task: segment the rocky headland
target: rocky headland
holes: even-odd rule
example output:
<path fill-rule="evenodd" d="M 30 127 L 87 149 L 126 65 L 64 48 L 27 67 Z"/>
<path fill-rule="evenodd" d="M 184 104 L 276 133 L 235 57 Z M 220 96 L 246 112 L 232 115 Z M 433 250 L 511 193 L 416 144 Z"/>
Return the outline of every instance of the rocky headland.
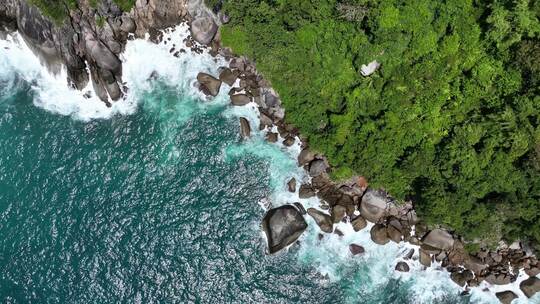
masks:
<path fill-rule="evenodd" d="M 242 138 L 249 138 L 253 127 L 266 131 L 266 140 L 274 143 L 283 138 L 282 145 L 292 146 L 298 136 L 302 141 L 302 151 L 298 156 L 298 165 L 304 168 L 309 178 L 309 182 L 292 179 L 287 184 L 288 191 L 297 192 L 300 198 L 318 197 L 322 203 L 319 209 L 310 208 L 306 211 L 300 203 L 290 204 L 268 210 L 261 223 L 267 237 L 269 254 L 275 253 L 295 242 L 306 229 L 305 215 L 312 217 L 321 230 L 320 239 L 327 233 L 342 233 L 333 227 L 338 222 L 348 222 L 356 232 L 371 226 L 370 235 L 374 243 L 383 245 L 389 242 L 407 242 L 416 246 L 396 266 L 396 271 L 409 272 L 407 261 L 416 257 L 423 266 L 429 267 L 436 261 L 450 272 L 452 280 L 465 289 L 479 285 L 483 281 L 496 285 L 504 285 L 516 281 L 520 268 L 530 277 L 520 283 L 520 288 L 528 298 L 540 291 L 540 264 L 532 251 L 518 242 L 507 244 L 501 241 L 500 246 L 493 250 L 483 249 L 471 255 L 465 249 L 466 240 L 441 227 L 428 227 L 417 215 L 411 202 L 398 202 L 383 190 L 370 188 L 366 179 L 360 176 L 337 182 L 329 178 L 332 169 L 325 156 L 309 149 L 309 143 L 299 134 L 297 128 L 285 122 L 285 112 L 278 94 L 248 58 L 235 56 L 231 50 L 220 45 L 219 25 L 228 21 L 228 16 L 212 13 L 201 1 L 183 0 L 137 0 L 130 12 L 124 12 L 110 0 L 104 0 L 93 8 L 90 1 L 82 0 L 76 8 L 69 9 L 69 17 L 60 24 L 49 20 L 35 7 L 22 0 L 5 0 L 0 5 L 0 35 L 17 30 L 25 41 L 52 73 L 57 73 L 65 67 L 70 87 L 85 91 L 91 82 L 95 94 L 108 105 L 128 94 L 129 84 L 122 81 L 122 53 L 128 40 L 149 35 L 152 42 L 162 41 L 161 31 L 183 22 L 190 23 L 191 35 L 182 45 L 171 45 L 171 53 L 176 54 L 189 47 L 197 53 L 207 48 L 212 56 L 222 56 L 229 61 L 229 66 L 220 68 L 219 75 L 199 74 L 197 78 L 200 90 L 210 98 L 218 94 L 224 82 L 231 87 L 229 93 L 232 106 L 242 106 L 252 102 L 256 103 L 260 113 L 260 125 L 251 127 L 247 119 L 241 118 L 239 122 Z M 509 303 L 518 296 L 510 291 L 496 293 L 501 302 Z M 353 255 L 360 255 L 365 251 L 360 245 L 351 244 L 349 249 Z"/>

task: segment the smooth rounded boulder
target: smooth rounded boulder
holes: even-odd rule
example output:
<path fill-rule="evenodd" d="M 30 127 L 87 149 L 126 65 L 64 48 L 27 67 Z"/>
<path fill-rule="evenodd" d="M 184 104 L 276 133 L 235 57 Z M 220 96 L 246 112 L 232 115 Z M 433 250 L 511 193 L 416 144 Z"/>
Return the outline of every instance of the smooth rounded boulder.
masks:
<path fill-rule="evenodd" d="M 216 96 L 218 95 L 221 85 L 221 81 L 217 79 L 211 75 L 204 73 L 200 72 L 197 76 L 197 81 L 199 82 L 201 91 L 207 95 Z"/>
<path fill-rule="evenodd" d="M 214 37 L 218 29 L 218 27 L 215 23 L 211 17 L 202 17 L 194 20 L 191 24 L 190 30 L 192 35 L 194 39 L 201 44 L 206 45 L 210 43 Z"/>
<path fill-rule="evenodd" d="M 520 288 L 527 297 L 530 298 L 540 291 L 540 280 L 536 277 L 531 277 L 519 283 Z"/>
<path fill-rule="evenodd" d="M 268 210 L 263 219 L 261 225 L 267 237 L 268 253 L 271 254 L 275 253 L 295 242 L 306 229 L 308 225 L 301 213 L 298 209 L 291 205 L 286 205 Z"/>
<path fill-rule="evenodd" d="M 370 232 L 370 235 L 373 242 L 380 245 L 384 245 L 388 243 L 389 239 L 387 234 L 386 227 L 382 225 L 378 224 L 377 224 L 372 227 L 372 228 Z"/>
<path fill-rule="evenodd" d="M 432 247 L 437 248 L 443 250 L 451 250 L 454 244 L 454 240 L 451 234 L 444 230 L 440 229 L 434 229 L 427 234 L 422 240 L 423 243 Z"/>
<path fill-rule="evenodd" d="M 320 211 L 314 208 L 308 208 L 307 212 L 315 221 L 322 231 L 323 231 L 327 233 L 332 233 L 333 231 L 333 222 L 331 216 Z"/>
<path fill-rule="evenodd" d="M 496 296 L 502 304 L 511 304 L 511 303 L 514 299 L 518 298 L 516 294 L 514 292 L 510 291 L 501 291 L 503 292 L 498 292 L 497 291 Z"/>
<path fill-rule="evenodd" d="M 243 106 L 251 102 L 251 98 L 245 94 L 238 94 L 230 96 L 231 100 L 231 103 L 236 106 Z"/>
<path fill-rule="evenodd" d="M 360 205 L 360 212 L 363 217 L 367 220 L 373 223 L 377 223 L 381 218 L 385 217 L 386 213 L 386 209 L 387 203 L 386 201 L 378 191 L 368 190 L 362 198 Z"/>

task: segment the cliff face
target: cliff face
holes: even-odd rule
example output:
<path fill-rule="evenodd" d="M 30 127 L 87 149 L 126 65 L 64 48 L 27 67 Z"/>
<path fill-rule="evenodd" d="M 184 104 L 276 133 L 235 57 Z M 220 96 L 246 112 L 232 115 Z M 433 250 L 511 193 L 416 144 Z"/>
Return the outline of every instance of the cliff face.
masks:
<path fill-rule="evenodd" d="M 148 33 L 157 40 L 159 30 L 185 21 L 191 21 L 191 16 L 216 18 L 204 6 L 200 0 L 138 0 L 130 12 L 124 12 L 111 0 L 98 1 L 98 5 L 93 7 L 90 0 L 78 0 L 76 8 L 70 9 L 68 17 L 60 24 L 56 24 L 43 15 L 35 6 L 31 5 L 25 0 L 4 0 L 0 5 L 0 34 L 13 31 L 18 31 L 32 50 L 52 72 L 58 72 L 62 66 L 66 67 L 69 85 L 80 90 L 86 87 L 90 80 L 96 94 L 107 104 L 122 97 L 126 89 L 122 80 L 122 63 L 118 56 L 124 49 L 126 42 L 130 36 L 143 37 Z"/>

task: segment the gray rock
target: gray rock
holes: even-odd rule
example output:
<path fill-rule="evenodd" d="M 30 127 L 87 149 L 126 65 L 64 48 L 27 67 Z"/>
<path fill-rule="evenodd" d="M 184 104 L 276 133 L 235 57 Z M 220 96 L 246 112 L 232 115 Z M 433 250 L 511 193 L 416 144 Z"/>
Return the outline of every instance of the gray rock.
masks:
<path fill-rule="evenodd" d="M 122 16 L 121 21 L 120 29 L 125 32 L 128 33 L 134 33 L 136 30 L 136 25 L 132 18 L 126 16 Z"/>
<path fill-rule="evenodd" d="M 315 159 L 317 160 L 313 160 L 310 164 L 309 173 L 311 176 L 317 176 L 323 173 L 326 173 L 328 166 L 324 160 L 320 159 Z"/>
<path fill-rule="evenodd" d="M 502 304 L 511 304 L 512 301 L 518 297 L 514 292 L 510 291 L 504 291 L 496 293 L 496 296 Z"/>
<path fill-rule="evenodd" d="M 339 205 L 335 205 L 331 210 L 331 216 L 334 223 L 338 223 L 345 217 L 346 213 L 346 208 L 343 206 Z"/>
<path fill-rule="evenodd" d="M 405 272 L 409 272 L 410 268 L 408 264 L 405 262 L 401 261 L 396 264 L 395 269 L 396 271 Z"/>
<path fill-rule="evenodd" d="M 322 231 L 323 231 L 327 233 L 332 233 L 333 229 L 333 224 L 331 216 L 313 208 L 308 208 L 307 212 L 315 221 Z"/>
<path fill-rule="evenodd" d="M 382 245 L 386 244 L 390 241 L 389 240 L 385 226 L 379 224 L 375 224 L 372 228 L 370 232 L 370 235 L 373 242 L 377 244 Z"/>
<path fill-rule="evenodd" d="M 287 185 L 289 192 L 295 192 L 296 190 L 296 180 L 295 178 L 291 178 L 287 184 Z"/>
<path fill-rule="evenodd" d="M 375 223 L 379 222 L 382 218 L 386 216 L 386 209 L 387 203 L 385 199 L 379 191 L 369 189 L 364 195 L 361 202 L 360 207 L 360 212 L 363 217 L 369 221 Z"/>
<path fill-rule="evenodd" d="M 219 92 L 221 85 L 221 81 L 210 75 L 202 72 L 197 75 L 197 79 L 201 87 L 201 89 L 206 95 L 217 96 Z"/>
<path fill-rule="evenodd" d="M 238 74 L 237 73 L 232 71 L 228 68 L 224 68 L 221 72 L 219 76 L 219 79 L 223 82 L 230 86 L 232 86 L 235 82 L 237 78 Z"/>
<path fill-rule="evenodd" d="M 520 283 L 520 288 L 527 297 L 530 298 L 540 291 L 540 280 L 536 277 L 530 277 Z"/>
<path fill-rule="evenodd" d="M 271 127 L 273 124 L 272 120 L 266 115 L 262 113 L 261 112 L 260 119 L 260 124 L 259 129 L 262 130 L 266 128 L 267 127 Z M 277 137 L 277 134 L 276 135 Z"/>
<path fill-rule="evenodd" d="M 305 215 L 307 213 L 304 207 L 301 203 L 297 202 L 293 203 L 293 205 L 300 211 L 302 215 Z"/>
<path fill-rule="evenodd" d="M 313 189 L 310 185 L 306 184 L 302 184 L 300 187 L 299 192 L 299 198 L 306 199 L 304 198 L 309 198 L 315 196 L 315 193 Z"/>
<path fill-rule="evenodd" d="M 249 122 L 246 118 L 242 117 L 240 117 L 240 121 L 241 137 L 245 139 L 250 137 L 251 133 L 251 129 L 249 123 Z"/>
<path fill-rule="evenodd" d="M 251 98 L 245 94 L 238 94 L 230 96 L 231 100 L 231 103 L 236 106 L 243 106 L 251 102 Z"/>
<path fill-rule="evenodd" d="M 454 240 L 451 234 L 444 230 L 440 229 L 435 229 L 431 231 L 422 239 L 423 243 L 433 247 L 438 248 L 444 250 L 448 250 L 452 249 L 454 242 Z"/>
<path fill-rule="evenodd" d="M 505 285 L 511 283 L 512 279 L 512 277 L 508 275 L 500 273 L 501 274 L 497 274 L 491 273 L 485 279 L 485 281 L 491 284 L 496 285 Z"/>
<path fill-rule="evenodd" d="M 414 252 L 415 250 L 411 248 L 408 252 L 404 257 L 404 259 L 408 259 L 407 260 L 412 258 L 414 254 Z"/>
<path fill-rule="evenodd" d="M 363 254 L 365 251 L 364 247 L 361 246 L 356 244 L 350 244 L 349 246 L 349 250 L 353 256 L 360 255 L 358 254 Z"/>
<path fill-rule="evenodd" d="M 307 228 L 307 224 L 304 219 L 300 211 L 299 211 L 294 207 L 290 205 L 285 205 L 270 210 L 266 213 L 262 221 L 262 227 L 267 237 L 268 251 L 271 254 L 275 253 L 295 242 L 305 230 Z"/>
<path fill-rule="evenodd" d="M 388 225 L 387 228 L 387 234 L 390 239 L 391 240 L 396 243 L 400 243 L 402 239 L 402 234 L 398 229 L 391 225 Z"/>
<path fill-rule="evenodd" d="M 295 140 L 295 138 L 291 136 L 287 136 L 283 142 L 283 146 L 284 145 L 288 147 L 292 146 L 294 144 Z"/>
<path fill-rule="evenodd" d="M 218 27 L 214 21 L 211 17 L 202 17 L 194 20 L 191 24 L 190 30 L 193 37 L 199 43 L 204 45 L 208 45 L 212 40 L 216 34 Z"/>
<path fill-rule="evenodd" d="M 269 132 L 266 135 L 266 140 L 269 142 L 274 143 L 278 141 L 278 135 L 277 133 Z"/>
<path fill-rule="evenodd" d="M 309 163 L 314 160 L 315 156 L 311 151 L 307 149 L 303 149 L 298 156 L 298 164 L 301 166 L 303 166 Z"/>
<path fill-rule="evenodd" d="M 419 254 L 419 259 L 421 264 L 427 267 L 430 267 L 431 265 L 431 259 L 430 255 L 426 252 L 424 250 L 420 249 Z"/>
<path fill-rule="evenodd" d="M 367 223 L 365 219 L 360 215 L 359 215 L 352 220 L 351 223 L 353 227 L 354 231 L 359 231 L 363 229 L 367 226 Z"/>
<path fill-rule="evenodd" d="M 469 270 L 466 269 L 466 270 L 451 273 L 451 279 L 458 285 L 463 287 L 468 281 L 473 279 L 474 277 L 473 273 Z"/>

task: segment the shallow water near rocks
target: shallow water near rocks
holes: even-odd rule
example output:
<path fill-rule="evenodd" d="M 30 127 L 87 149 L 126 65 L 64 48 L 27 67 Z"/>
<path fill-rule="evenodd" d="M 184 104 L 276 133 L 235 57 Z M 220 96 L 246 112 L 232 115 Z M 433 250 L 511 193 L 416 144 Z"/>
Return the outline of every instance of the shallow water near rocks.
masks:
<path fill-rule="evenodd" d="M 198 71 L 216 72 L 223 61 L 204 55 L 185 54 L 178 59 L 169 54 L 169 47 L 139 40 L 130 42 L 125 53 L 125 77 L 130 85 L 129 98 L 108 109 L 95 99 L 85 100 L 81 93 L 63 89 L 62 76 L 48 76 L 21 42 L 0 42 L 0 245 L 0 300 L 9 303 L 289 303 L 496 303 L 494 295 L 475 289 L 470 296 L 459 296 L 461 290 L 450 281 L 447 273 L 430 268 L 424 272 L 416 263 L 411 263 L 411 273 L 399 274 L 393 271 L 396 262 L 409 249 L 403 244 L 375 245 L 369 239 L 369 230 L 354 233 L 347 223 L 337 225 L 345 236 L 327 235 L 320 241 L 315 223 L 308 217 L 309 228 L 297 244 L 274 256 L 265 255 L 265 246 L 259 225 L 267 202 L 277 205 L 298 200 L 297 194 L 286 192 L 286 182 L 292 177 L 301 180 L 306 178 L 296 165 L 297 145 L 289 149 L 263 141 L 264 134 L 257 131 L 257 113 L 252 104 L 239 108 L 229 107 L 225 87 L 217 98 L 205 101 L 192 86 Z M 249 117 L 254 134 L 250 140 L 241 141 L 239 134 L 238 116 Z M 352 257 L 347 246 L 353 242 L 366 247 L 363 257 Z M 186 29 L 165 35 L 180 45 Z M 306 207 L 319 205 L 315 198 L 301 201 Z M 148 80 L 153 71 L 159 71 L 157 79 Z"/>

